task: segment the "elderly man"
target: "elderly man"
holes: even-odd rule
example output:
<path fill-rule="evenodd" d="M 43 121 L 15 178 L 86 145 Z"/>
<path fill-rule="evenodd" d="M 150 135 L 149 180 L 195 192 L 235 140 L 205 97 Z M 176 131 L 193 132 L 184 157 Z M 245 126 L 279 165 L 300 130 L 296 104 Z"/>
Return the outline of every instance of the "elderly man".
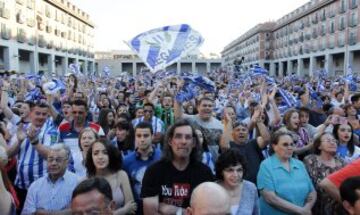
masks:
<path fill-rule="evenodd" d="M 193 192 L 191 196 L 190 207 L 188 207 L 186 211 L 186 215 L 221 215 L 230 214 L 230 199 L 226 191 L 219 185 L 213 182 L 204 182 L 196 187 Z"/>
<path fill-rule="evenodd" d="M 66 214 L 70 212 L 68 208 L 69 208 L 72 193 L 78 183 L 78 179 L 76 175 L 68 171 L 67 168 L 70 151 L 64 144 L 56 144 L 51 146 L 47 159 L 47 166 L 48 174 L 33 182 L 29 188 L 22 213 L 24 215 L 36 213 L 37 214 Z"/>
<path fill-rule="evenodd" d="M 144 215 L 165 214 L 182 214 L 185 209 L 189 206 L 190 198 L 192 192 L 195 187 L 203 182 L 210 181 L 214 178 L 213 177 L 210 169 L 199 161 L 198 155 L 199 143 L 194 129 L 188 121 L 184 120 L 180 120 L 170 127 L 166 136 L 167 137 L 164 142 L 163 159 L 148 167 L 145 173 L 141 193 L 143 200 Z"/>

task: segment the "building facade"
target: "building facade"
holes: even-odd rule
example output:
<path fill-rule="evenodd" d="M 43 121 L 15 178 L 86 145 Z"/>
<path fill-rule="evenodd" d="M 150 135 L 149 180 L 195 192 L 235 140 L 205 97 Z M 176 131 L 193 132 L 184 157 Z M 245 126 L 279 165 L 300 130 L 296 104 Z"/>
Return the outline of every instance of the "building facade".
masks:
<path fill-rule="evenodd" d="M 96 68 L 97 72 L 101 73 L 104 67 L 108 67 L 111 71 L 111 76 L 116 76 L 123 72 L 128 72 L 134 76 L 142 70 L 147 68 L 144 63 L 134 52 L 130 51 L 112 51 L 108 52 L 95 52 Z M 213 71 L 221 67 L 223 61 L 219 58 L 210 58 L 200 57 L 196 55 L 192 55 L 182 59 L 178 62 L 171 65 L 166 68 L 166 70 L 176 70 L 178 74 L 181 71 L 186 71 L 194 73 L 197 72 L 201 74 L 205 74 L 207 72 Z"/>
<path fill-rule="evenodd" d="M 248 67 L 255 64 L 258 64 L 268 69 L 272 75 L 283 76 L 290 74 L 307 75 L 311 75 L 316 71 L 320 69 L 326 69 L 331 76 L 344 75 L 350 66 L 355 73 L 360 70 L 360 40 L 359 13 L 360 13 L 359 0 L 312 0 L 276 21 L 276 22 L 261 24 L 259 26 L 269 25 L 273 26 L 265 32 L 262 28 L 254 28 L 249 31 L 224 48 L 222 56 L 225 60 L 225 65 L 231 65 L 234 60 L 241 59 L 244 67 Z M 249 40 L 253 42 L 246 42 Z"/>
<path fill-rule="evenodd" d="M 23 73 L 32 73 L 40 71 L 51 74 L 56 74 L 60 75 L 66 72 L 69 64 L 74 63 L 79 64 L 82 71 L 86 73 L 93 72 L 95 68 L 94 57 L 94 25 L 90 20 L 89 15 L 66 0 L 0 0 L 0 70 L 14 70 Z"/>

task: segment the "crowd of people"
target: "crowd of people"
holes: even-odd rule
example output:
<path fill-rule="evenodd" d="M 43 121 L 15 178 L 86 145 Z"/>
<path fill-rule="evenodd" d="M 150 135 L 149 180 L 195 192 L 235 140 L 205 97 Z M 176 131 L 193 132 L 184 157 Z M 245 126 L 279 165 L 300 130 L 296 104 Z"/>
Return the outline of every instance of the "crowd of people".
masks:
<path fill-rule="evenodd" d="M 295 75 L 274 79 L 265 74 L 244 76 L 224 69 L 194 77 L 190 74 L 154 74 L 143 72 L 134 78 L 124 74 L 113 78 L 106 77 L 96 78 L 70 73 L 59 79 L 37 75 L 28 76 L 0 70 L 1 87 L 0 108 L 0 214 L 142 214 L 151 215 L 155 214 L 222 215 L 228 214 L 255 215 L 299 214 L 304 215 L 360 215 L 360 93 L 356 92 L 356 86 L 344 78 L 315 75 L 311 77 L 299 77 Z"/>

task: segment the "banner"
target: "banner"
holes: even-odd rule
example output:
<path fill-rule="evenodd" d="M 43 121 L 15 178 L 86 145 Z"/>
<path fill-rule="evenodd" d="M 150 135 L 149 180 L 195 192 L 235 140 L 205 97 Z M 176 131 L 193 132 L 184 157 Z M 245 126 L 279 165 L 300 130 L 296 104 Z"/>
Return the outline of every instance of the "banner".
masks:
<path fill-rule="evenodd" d="M 151 71 L 153 73 L 166 68 L 168 66 L 178 61 L 189 53 L 195 50 L 202 45 L 204 40 L 200 34 L 196 31 L 192 29 L 189 25 L 185 24 L 180 24 L 182 25 L 168 26 L 151 30 L 140 34 L 135 37 L 127 43 L 130 48 L 143 60 L 146 65 Z"/>

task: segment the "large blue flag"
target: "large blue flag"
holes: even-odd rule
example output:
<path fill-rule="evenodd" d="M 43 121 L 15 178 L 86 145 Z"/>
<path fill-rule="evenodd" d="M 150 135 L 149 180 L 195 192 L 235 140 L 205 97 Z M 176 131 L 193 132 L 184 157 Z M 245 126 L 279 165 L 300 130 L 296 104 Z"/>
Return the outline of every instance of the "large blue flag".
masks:
<path fill-rule="evenodd" d="M 140 34 L 135 37 L 127 43 L 132 50 L 136 52 L 138 56 L 142 59 L 148 68 L 154 73 L 157 71 L 164 69 L 168 66 L 176 62 L 201 46 L 204 40 L 200 34 L 196 31 L 192 29 L 189 25 L 185 24 L 180 24 L 182 25 L 168 26 L 154 29 Z"/>

